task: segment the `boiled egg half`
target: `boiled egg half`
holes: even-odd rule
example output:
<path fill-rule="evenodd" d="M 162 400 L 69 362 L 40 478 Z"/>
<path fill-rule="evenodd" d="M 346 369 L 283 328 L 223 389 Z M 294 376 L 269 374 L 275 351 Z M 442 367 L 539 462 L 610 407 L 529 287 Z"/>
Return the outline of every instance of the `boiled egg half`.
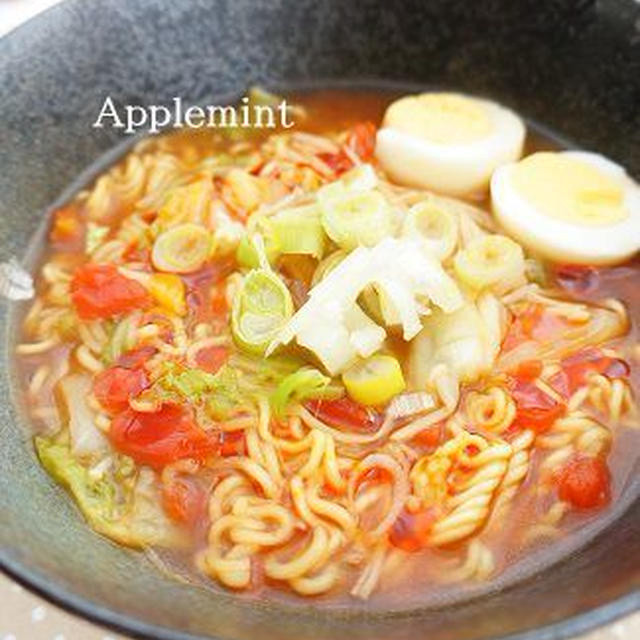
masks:
<path fill-rule="evenodd" d="M 511 111 L 491 101 L 455 93 L 430 92 L 418 95 L 406 96 L 392 103 L 386 111 L 382 125 L 377 134 L 376 155 L 382 167 L 392 180 L 400 184 L 418 188 L 429 189 L 445 194 L 457 196 L 472 196 L 486 189 L 492 172 L 501 165 L 518 159 L 521 155 L 526 131 L 522 120 Z"/>
<path fill-rule="evenodd" d="M 558 262 L 581 264 L 614 264 L 628 259 L 640 249 L 640 187 L 628 176 L 623 168 L 599 154 L 574 151 L 535 153 L 518 162 L 496 169 L 491 181 L 491 195 L 493 211 L 500 222 L 512 236 L 541 255 Z"/>

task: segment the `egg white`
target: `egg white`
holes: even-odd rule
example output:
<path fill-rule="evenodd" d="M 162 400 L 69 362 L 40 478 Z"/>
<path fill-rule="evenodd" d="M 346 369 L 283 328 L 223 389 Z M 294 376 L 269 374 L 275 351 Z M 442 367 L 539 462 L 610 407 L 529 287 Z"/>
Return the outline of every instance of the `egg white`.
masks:
<path fill-rule="evenodd" d="M 624 168 L 599 154 L 580 151 L 560 152 L 590 165 L 609 177 L 620 187 L 623 193 L 623 205 L 629 214 L 625 219 L 606 225 L 590 226 L 550 217 L 537 209 L 514 188 L 511 180 L 516 163 L 500 167 L 494 173 L 491 180 L 491 195 L 494 214 L 505 229 L 525 246 L 554 261 L 578 264 L 603 265 L 622 262 L 632 257 L 640 248 L 640 187 L 626 173 Z"/>
<path fill-rule="evenodd" d="M 518 159 L 521 155 L 526 132 L 524 123 L 514 112 L 491 101 L 463 95 L 482 108 L 489 121 L 490 131 L 482 138 L 463 143 L 447 144 L 430 141 L 384 125 L 377 133 L 376 155 L 382 166 L 391 179 L 403 185 L 432 190 L 445 194 L 457 196 L 467 196 L 486 189 L 491 175 L 496 167 Z"/>

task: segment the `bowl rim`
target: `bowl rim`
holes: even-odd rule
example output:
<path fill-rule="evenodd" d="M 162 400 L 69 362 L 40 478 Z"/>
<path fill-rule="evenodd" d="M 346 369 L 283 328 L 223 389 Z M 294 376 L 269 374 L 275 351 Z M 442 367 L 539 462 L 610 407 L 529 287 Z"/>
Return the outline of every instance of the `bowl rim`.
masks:
<path fill-rule="evenodd" d="M 36 595 L 67 612 L 90 622 L 127 635 L 131 637 L 149 640 L 223 640 L 219 637 L 200 635 L 146 622 L 131 615 L 120 613 L 109 607 L 102 606 L 67 589 L 62 589 L 42 574 L 29 568 L 2 549 L 0 553 L 0 569 L 5 575 Z M 640 610 L 640 589 L 636 589 L 603 605 L 541 627 L 535 627 L 524 631 L 494 637 L 495 640 L 560 640 L 569 639 L 612 622 Z"/>

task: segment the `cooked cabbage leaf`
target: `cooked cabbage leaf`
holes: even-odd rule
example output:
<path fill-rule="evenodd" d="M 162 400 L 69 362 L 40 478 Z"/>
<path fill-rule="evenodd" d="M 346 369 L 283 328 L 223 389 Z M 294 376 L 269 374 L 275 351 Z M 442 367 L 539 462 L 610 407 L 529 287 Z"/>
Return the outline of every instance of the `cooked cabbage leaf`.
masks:
<path fill-rule="evenodd" d="M 87 399 L 92 390 L 92 383 L 90 377 L 84 374 L 73 374 L 63 378 L 59 384 L 61 394 L 66 406 L 69 417 L 69 430 L 71 442 L 71 450 L 74 455 L 81 456 L 91 456 L 105 451 L 109 447 L 105 436 L 95 425 L 93 412 L 88 405 Z"/>
<path fill-rule="evenodd" d="M 499 351 L 502 335 L 504 309 L 499 301 L 489 293 L 480 297 L 476 303 L 468 302 L 452 313 L 446 314 L 438 310 L 425 320 L 423 328 L 412 342 L 409 357 L 409 371 L 410 381 L 413 387 L 423 389 L 429 385 L 431 372 L 436 365 L 443 364 L 462 382 L 472 382 L 482 375 L 490 371 Z"/>
<path fill-rule="evenodd" d="M 94 530 L 124 545 L 141 548 L 149 545 L 178 546 L 184 541 L 181 532 L 170 522 L 162 509 L 158 486 L 152 470 L 142 469 L 133 487 L 120 483 L 105 475 L 96 477 L 73 456 L 67 444 L 54 442 L 38 436 L 35 440 L 36 450 L 43 466 L 54 479 L 70 491 L 84 516 Z"/>

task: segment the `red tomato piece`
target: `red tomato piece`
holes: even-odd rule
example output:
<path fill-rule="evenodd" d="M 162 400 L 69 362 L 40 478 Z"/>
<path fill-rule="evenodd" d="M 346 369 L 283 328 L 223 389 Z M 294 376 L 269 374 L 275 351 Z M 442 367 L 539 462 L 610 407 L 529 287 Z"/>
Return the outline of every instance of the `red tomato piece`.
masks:
<path fill-rule="evenodd" d="M 223 457 L 228 457 L 242 455 L 246 455 L 246 442 L 244 433 L 241 431 L 237 431 L 233 432 L 220 432 L 218 437 L 219 449 L 219 454 Z"/>
<path fill-rule="evenodd" d="M 122 367 L 129 369 L 135 369 L 143 366 L 147 360 L 157 353 L 157 349 L 153 346 L 147 345 L 126 352 L 117 358 L 116 365 Z"/>
<path fill-rule="evenodd" d="M 380 427 L 382 420 L 382 414 L 372 409 L 359 404 L 346 396 L 331 400 L 321 399 L 311 400 L 305 403 L 306 408 L 316 417 L 320 420 L 338 428 L 346 427 L 351 429 L 369 431 L 375 431 Z"/>
<path fill-rule="evenodd" d="M 434 425 L 420 432 L 412 439 L 412 443 L 418 446 L 433 448 L 439 446 L 442 436 L 442 432 L 444 423 L 439 423 L 441 424 Z"/>
<path fill-rule="evenodd" d="M 128 262 L 140 262 L 149 265 L 151 262 L 151 251 L 149 247 L 139 246 L 137 242 L 128 246 L 123 253 L 123 258 Z"/>
<path fill-rule="evenodd" d="M 222 316 L 226 314 L 228 310 L 225 288 L 220 286 L 212 288 L 211 293 L 211 303 L 210 305 L 212 313 L 216 316 Z"/>
<path fill-rule="evenodd" d="M 392 478 L 390 471 L 380 467 L 374 467 L 369 469 L 358 478 L 357 486 L 360 486 L 364 484 L 382 484 L 390 482 Z"/>
<path fill-rule="evenodd" d="M 172 482 L 163 486 L 163 505 L 168 516 L 175 522 L 192 527 L 206 514 L 207 494 L 198 479 L 190 476 L 175 477 Z"/>
<path fill-rule="evenodd" d="M 71 298 L 78 314 L 83 319 L 102 319 L 128 312 L 147 306 L 150 301 L 148 293 L 141 284 L 120 274 L 116 266 L 111 264 L 101 265 L 89 263 L 77 268 L 71 283 Z"/>
<path fill-rule="evenodd" d="M 76 208 L 72 206 L 67 206 L 57 210 L 53 214 L 53 221 L 49 236 L 51 241 L 57 248 L 70 250 L 80 248 L 84 240 L 84 225 Z"/>
<path fill-rule="evenodd" d="M 198 367 L 210 373 L 216 373 L 227 360 L 229 355 L 229 350 L 223 346 L 207 346 L 198 350 L 195 355 L 195 361 Z"/>
<path fill-rule="evenodd" d="M 390 543 L 395 546 L 408 552 L 416 552 L 428 545 L 429 534 L 436 519 L 435 509 L 427 509 L 413 513 L 405 509 L 400 514 L 392 527 L 389 537 Z"/>
<path fill-rule="evenodd" d="M 164 405 L 159 411 L 150 413 L 128 409 L 114 418 L 111 424 L 109 435 L 112 443 L 116 449 L 132 458 L 137 462 L 157 468 L 184 458 L 192 458 L 196 460 L 203 460 L 218 452 L 219 445 L 216 436 L 199 429 L 190 410 L 174 405 Z"/>
<path fill-rule="evenodd" d="M 352 128 L 347 138 L 347 144 L 363 161 L 372 158 L 375 148 L 377 127 L 371 121 L 366 121 L 355 124 Z"/>
<path fill-rule="evenodd" d="M 514 379 L 511 385 L 511 393 L 516 405 L 517 411 L 515 419 L 510 428 L 512 430 L 531 428 L 538 433 L 546 431 L 550 428 L 557 418 L 561 417 L 565 410 L 565 405 L 543 391 L 527 380 Z"/>
<path fill-rule="evenodd" d="M 341 149 L 339 152 L 333 153 L 321 153 L 317 154 L 320 159 L 335 172 L 336 175 L 340 175 L 353 167 L 353 162 Z"/>
<path fill-rule="evenodd" d="M 99 373 L 94 380 L 93 388 L 95 396 L 103 407 L 113 413 L 124 411 L 128 407 L 129 399 L 136 396 L 150 385 L 146 373 L 141 369 L 131 369 L 118 366 L 113 366 Z"/>
<path fill-rule="evenodd" d="M 512 322 L 507 332 L 503 345 L 503 350 L 508 351 L 525 341 L 532 340 L 540 342 L 545 342 L 551 340 L 565 330 L 569 325 L 567 321 L 559 316 L 545 311 L 543 305 L 531 304 L 521 313 L 516 316 Z"/>
<path fill-rule="evenodd" d="M 533 380 L 540 376 L 543 369 L 543 363 L 539 360 L 528 360 L 521 363 L 518 367 L 515 374 L 516 377 L 522 380 Z"/>
<path fill-rule="evenodd" d="M 610 476 L 608 468 L 605 462 L 598 458 L 579 456 L 573 458 L 566 463 L 558 475 L 558 494 L 560 499 L 570 503 L 575 507 L 581 509 L 586 509 L 603 506 L 610 500 Z"/>

